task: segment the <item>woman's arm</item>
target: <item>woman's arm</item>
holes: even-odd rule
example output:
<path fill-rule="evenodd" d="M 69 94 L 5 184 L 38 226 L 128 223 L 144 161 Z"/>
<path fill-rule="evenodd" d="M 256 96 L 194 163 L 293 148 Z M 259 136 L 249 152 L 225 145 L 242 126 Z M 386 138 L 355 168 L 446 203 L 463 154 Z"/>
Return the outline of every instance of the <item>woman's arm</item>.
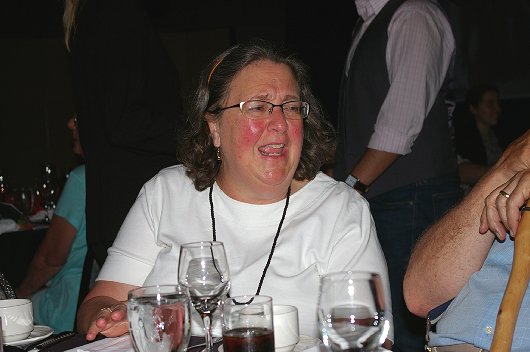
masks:
<path fill-rule="evenodd" d="M 77 317 L 77 328 L 79 333 L 86 333 L 86 339 L 89 341 L 94 340 L 97 334 L 100 333 L 108 337 L 114 337 L 123 335 L 128 331 L 127 308 L 127 295 L 130 290 L 137 288 L 136 286 L 110 281 L 97 281 L 95 285 L 88 294 L 78 310 Z"/>
<path fill-rule="evenodd" d="M 53 276 L 59 272 L 66 262 L 69 253 L 77 232 L 77 229 L 72 225 L 63 217 L 55 215 L 52 220 L 43 241 L 34 256 L 28 272 L 17 290 L 17 297 L 25 298 L 30 296 L 45 285 Z"/>

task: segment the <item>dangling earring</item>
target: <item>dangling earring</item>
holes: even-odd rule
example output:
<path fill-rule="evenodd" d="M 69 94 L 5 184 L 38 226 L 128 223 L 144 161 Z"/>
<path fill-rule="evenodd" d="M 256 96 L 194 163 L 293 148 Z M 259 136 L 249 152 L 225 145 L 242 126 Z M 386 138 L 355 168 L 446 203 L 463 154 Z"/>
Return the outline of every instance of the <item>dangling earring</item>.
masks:
<path fill-rule="evenodd" d="M 217 148 L 217 159 L 220 163 L 221 161 L 221 159 L 220 148 L 221 147 Z"/>

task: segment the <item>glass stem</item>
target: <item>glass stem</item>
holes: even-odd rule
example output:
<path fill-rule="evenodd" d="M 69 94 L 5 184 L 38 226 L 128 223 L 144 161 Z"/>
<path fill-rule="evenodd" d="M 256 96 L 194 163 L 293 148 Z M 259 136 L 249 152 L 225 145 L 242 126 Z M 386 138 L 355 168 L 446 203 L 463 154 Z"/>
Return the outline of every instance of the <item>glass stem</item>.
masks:
<path fill-rule="evenodd" d="M 204 327 L 205 344 L 205 348 L 204 351 L 211 352 L 213 351 L 212 330 L 212 323 L 210 314 L 203 314 L 202 316 Z"/>

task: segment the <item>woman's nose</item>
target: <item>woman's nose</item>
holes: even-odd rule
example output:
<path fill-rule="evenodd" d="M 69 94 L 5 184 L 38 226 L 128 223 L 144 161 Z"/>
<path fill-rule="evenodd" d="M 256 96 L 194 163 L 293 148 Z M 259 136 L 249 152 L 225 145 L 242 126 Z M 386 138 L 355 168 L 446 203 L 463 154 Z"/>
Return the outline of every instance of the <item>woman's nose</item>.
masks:
<path fill-rule="evenodd" d="M 274 107 L 271 113 L 270 121 L 269 125 L 273 130 L 280 131 L 284 132 L 287 128 L 287 121 L 281 107 L 277 106 L 278 107 Z"/>

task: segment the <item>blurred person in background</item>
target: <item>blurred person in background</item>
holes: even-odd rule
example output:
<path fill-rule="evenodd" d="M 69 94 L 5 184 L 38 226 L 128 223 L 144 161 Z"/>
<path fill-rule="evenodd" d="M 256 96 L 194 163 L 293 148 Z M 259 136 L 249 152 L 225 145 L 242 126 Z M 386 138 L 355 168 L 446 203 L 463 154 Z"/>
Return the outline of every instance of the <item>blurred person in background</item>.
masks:
<path fill-rule="evenodd" d="M 84 261 L 87 250 L 85 212 L 85 165 L 80 165 L 71 171 L 62 191 L 49 227 L 41 244 L 34 256 L 27 274 L 16 291 L 18 298 L 30 298 L 33 305 L 35 323 L 52 327 L 55 333 L 73 330 L 78 301 L 78 297 Z M 76 118 L 72 117 L 68 122 L 68 128 L 72 130 L 74 155 L 83 156 L 78 134 Z"/>
<path fill-rule="evenodd" d="M 86 279 L 89 275 L 92 256 L 102 265 L 124 219 L 144 183 L 156 174 L 160 169 L 178 163 L 176 156 L 177 132 L 182 117 L 178 73 L 166 50 L 152 21 L 152 16 L 164 11 L 165 1 L 119 0 L 66 0 L 64 13 L 65 41 L 71 55 L 73 80 L 80 133 L 86 162 L 87 213 L 87 241 L 89 249 L 80 300 L 87 291 Z"/>
<path fill-rule="evenodd" d="M 396 337 L 394 351 L 413 352 L 424 350 L 424 321 L 416 317 L 407 310 L 402 293 L 403 278 L 412 247 L 424 229 L 434 222 L 460 198 L 463 193 L 459 186 L 456 155 L 454 149 L 445 99 L 455 50 L 455 42 L 450 24 L 442 8 L 433 0 L 354 0 L 359 18 L 355 27 L 341 82 L 337 128 L 337 148 L 333 176 L 338 180 L 344 181 L 368 199 L 377 230 L 377 234 L 387 260 L 389 270 Z"/>
<path fill-rule="evenodd" d="M 500 157 L 503 149 L 493 128 L 497 125 L 502 112 L 499 99 L 499 92 L 496 86 L 488 84 L 481 84 L 472 87 L 467 91 L 466 101 L 467 113 L 455 119 L 455 133 L 456 149 L 459 159 L 459 174 L 462 184 L 469 186 L 473 186 Z"/>

